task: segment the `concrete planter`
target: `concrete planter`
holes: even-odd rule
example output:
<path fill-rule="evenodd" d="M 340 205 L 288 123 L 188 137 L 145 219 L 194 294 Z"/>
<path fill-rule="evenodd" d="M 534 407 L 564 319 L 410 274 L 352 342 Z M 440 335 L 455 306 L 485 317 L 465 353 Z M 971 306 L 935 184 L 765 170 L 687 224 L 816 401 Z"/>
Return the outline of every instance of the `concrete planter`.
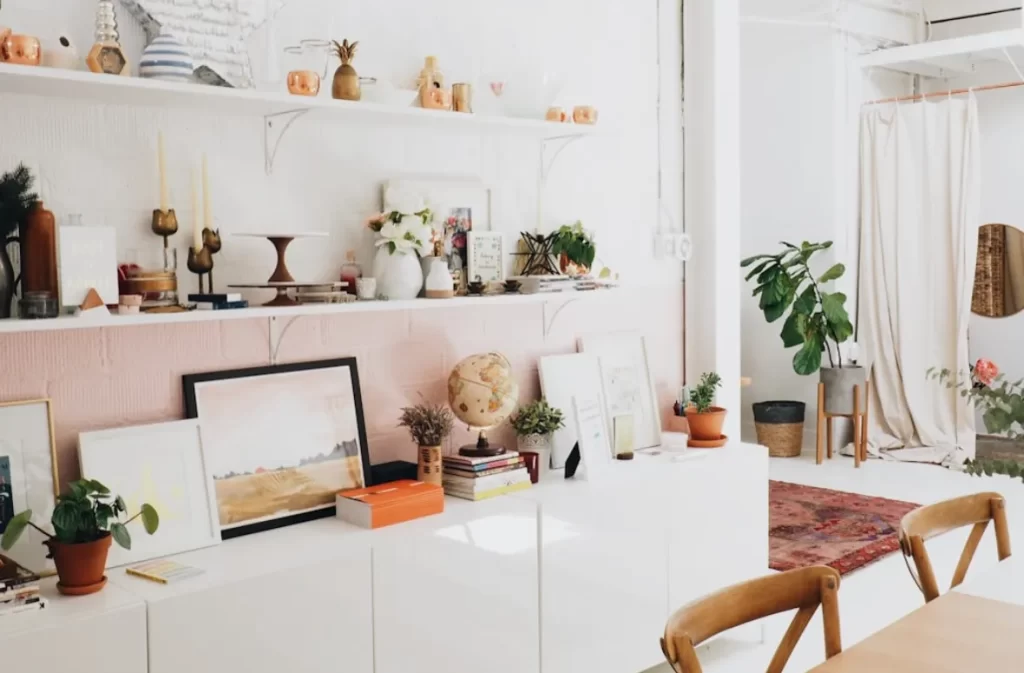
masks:
<path fill-rule="evenodd" d="M 864 367 L 856 366 L 847 366 L 840 368 L 829 368 L 823 367 L 820 371 L 820 380 L 824 385 L 825 412 L 830 414 L 845 415 L 851 415 L 854 411 L 854 387 L 858 385 L 862 395 L 867 379 L 867 371 Z"/>

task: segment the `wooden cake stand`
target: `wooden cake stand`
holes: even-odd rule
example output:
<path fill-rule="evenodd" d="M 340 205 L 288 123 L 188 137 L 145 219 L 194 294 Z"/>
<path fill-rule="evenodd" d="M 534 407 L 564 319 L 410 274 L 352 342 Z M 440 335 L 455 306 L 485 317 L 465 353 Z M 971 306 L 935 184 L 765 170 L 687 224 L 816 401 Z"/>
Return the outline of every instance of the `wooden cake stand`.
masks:
<path fill-rule="evenodd" d="M 287 267 L 285 259 L 286 248 L 297 238 L 327 238 L 328 234 L 324 232 L 301 232 L 299 233 L 238 233 L 233 236 L 252 238 L 264 238 L 270 241 L 277 253 L 277 262 L 276 267 L 266 284 L 232 285 L 231 288 L 248 289 L 276 289 L 278 294 L 272 301 L 268 302 L 263 306 L 294 306 L 299 304 L 287 294 L 289 289 L 312 287 L 319 287 L 330 284 L 320 283 L 297 283 Z"/>

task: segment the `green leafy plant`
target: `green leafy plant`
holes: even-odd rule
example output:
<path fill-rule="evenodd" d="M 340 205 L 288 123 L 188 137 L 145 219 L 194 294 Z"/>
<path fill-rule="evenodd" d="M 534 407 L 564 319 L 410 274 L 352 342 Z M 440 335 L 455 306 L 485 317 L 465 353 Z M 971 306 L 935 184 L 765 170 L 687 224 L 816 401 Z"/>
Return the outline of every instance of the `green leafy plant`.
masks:
<path fill-rule="evenodd" d="M 721 377 L 715 372 L 708 372 L 703 374 L 698 385 L 690 392 L 690 403 L 696 407 L 697 413 L 705 413 L 709 411 L 713 404 L 717 389 L 721 387 Z"/>
<path fill-rule="evenodd" d="M 159 517 L 157 512 L 150 504 L 143 504 L 138 513 L 124 521 L 120 519 L 128 514 L 125 502 L 120 496 L 113 495 L 108 488 L 98 481 L 85 479 L 68 484 L 70 493 L 59 496 L 50 521 L 55 531 L 52 535 L 31 522 L 32 510 L 25 510 L 11 519 L 0 541 L 0 546 L 7 551 L 14 545 L 29 525 L 53 540 L 68 544 L 76 544 L 93 542 L 104 537 L 109 533 L 118 544 L 126 549 L 131 549 L 131 537 L 126 525 L 141 517 L 144 529 L 151 536 L 159 528 Z"/>
<path fill-rule="evenodd" d="M 517 414 L 509 419 L 518 436 L 539 435 L 548 435 L 564 427 L 564 416 L 561 410 L 550 406 L 547 401 L 542 399 L 520 407 Z"/>
<path fill-rule="evenodd" d="M 440 446 L 446 437 L 451 433 L 454 423 L 454 417 L 450 409 L 442 405 L 424 403 L 403 409 L 398 426 L 407 428 L 412 438 L 419 446 L 428 447 Z"/>
<path fill-rule="evenodd" d="M 30 210 L 37 199 L 37 195 L 30 191 L 34 180 L 29 170 L 23 164 L 19 164 L 17 168 L 0 176 L 0 245 L 5 242 L 18 231 L 19 226 L 24 223 Z"/>
<path fill-rule="evenodd" d="M 947 369 L 930 368 L 927 373 L 928 378 L 937 381 L 948 389 L 958 389 L 961 397 L 966 399 L 983 412 L 983 419 L 987 432 L 1017 439 L 1024 437 L 1024 379 L 1013 382 L 1008 382 L 991 361 L 980 359 L 970 369 L 966 376 L 961 372 L 953 372 Z M 965 461 L 965 472 L 976 476 L 1002 474 L 1024 480 L 1024 466 L 1014 461 L 977 459 Z"/>
<path fill-rule="evenodd" d="M 784 251 L 774 255 L 762 254 L 743 260 L 741 268 L 753 267 L 746 277 L 747 282 L 754 280 L 757 286 L 752 295 L 760 297 L 759 306 L 769 323 L 774 323 L 789 312 L 781 333 L 785 349 L 800 347 L 793 360 L 794 371 L 800 375 L 812 375 L 820 369 L 822 352 L 827 353 L 830 367 L 844 366 L 839 346 L 853 335 L 853 327 L 845 307 L 846 295 L 840 292 L 828 293 L 821 289 L 822 285 L 840 279 L 846 271 L 844 264 L 835 264 L 818 277 L 811 271 L 810 262 L 816 253 L 830 249 L 833 245 L 831 241 L 822 243 L 803 242 L 800 247 L 783 241 Z"/>
<path fill-rule="evenodd" d="M 570 262 L 587 270 L 591 269 L 596 258 L 596 246 L 590 234 L 584 229 L 581 220 L 571 225 L 566 225 L 559 228 L 554 234 L 554 239 L 551 250 L 556 255 L 565 255 Z"/>

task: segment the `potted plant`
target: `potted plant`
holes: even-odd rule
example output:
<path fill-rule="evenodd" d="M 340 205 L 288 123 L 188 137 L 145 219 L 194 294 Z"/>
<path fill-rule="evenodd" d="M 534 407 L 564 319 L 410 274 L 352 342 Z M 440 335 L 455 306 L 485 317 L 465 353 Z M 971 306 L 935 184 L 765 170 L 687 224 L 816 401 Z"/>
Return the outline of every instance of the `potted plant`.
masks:
<path fill-rule="evenodd" d="M 143 504 L 138 513 L 124 521 L 120 519 L 128 514 L 126 504 L 120 496 L 114 496 L 107 487 L 98 481 L 85 479 L 68 484 L 71 493 L 59 496 L 51 518 L 54 533 L 50 534 L 31 522 L 32 510 L 25 510 L 9 521 L 0 542 L 0 547 L 8 551 L 17 541 L 27 526 L 31 526 L 48 537 L 45 542 L 54 561 L 59 578 L 58 589 L 66 595 L 85 595 L 100 591 L 106 583 L 105 570 L 111 539 L 127 550 L 131 548 L 131 537 L 127 527 L 134 520 L 141 517 L 145 531 L 152 536 L 159 527 L 158 512 L 150 504 Z"/>
<path fill-rule="evenodd" d="M 815 254 L 832 248 L 832 242 L 814 243 L 803 242 L 801 246 L 783 242 L 784 250 L 775 255 L 763 254 L 749 258 L 740 263 L 743 268 L 753 267 L 745 279 L 757 283 L 753 295 L 759 297 L 759 306 L 770 324 L 787 316 L 780 335 L 785 348 L 800 347 L 793 359 L 794 370 L 798 375 L 808 376 L 820 371 L 820 379 L 825 389 L 825 411 L 832 414 L 853 414 L 855 385 L 864 388 L 868 372 L 862 367 L 844 362 L 839 346 L 852 336 L 854 331 L 845 307 L 847 297 L 841 292 L 825 292 L 821 286 L 841 278 L 845 272 L 845 265 L 836 263 L 819 276 L 812 272 L 810 263 Z M 827 355 L 829 367 L 822 367 L 822 352 Z"/>
<path fill-rule="evenodd" d="M 550 406 L 547 401 L 542 399 L 522 406 L 510 421 L 517 435 L 518 447 L 519 452 L 533 452 L 538 454 L 541 474 L 549 467 L 552 449 L 552 437 L 553 433 L 564 427 L 564 415 L 561 410 Z"/>
<path fill-rule="evenodd" d="M 690 432 L 691 440 L 698 442 L 718 442 L 724 439 L 722 433 L 726 412 L 724 408 L 713 406 L 716 391 L 721 385 L 721 377 L 715 372 L 707 372 L 702 375 L 699 384 L 693 388 L 690 394 L 690 405 L 686 410 L 686 416 Z"/>
<path fill-rule="evenodd" d="M 561 272 L 571 276 L 586 275 L 591 269 L 596 257 L 596 247 L 592 237 L 584 228 L 580 220 L 572 225 L 566 225 L 559 228 L 553 236 L 552 252 L 559 257 L 559 263 Z"/>
<path fill-rule="evenodd" d="M 425 403 L 402 409 L 399 426 L 407 428 L 412 438 L 418 445 L 417 480 L 439 485 L 442 485 L 442 461 L 441 448 L 445 439 L 452 431 L 454 420 L 451 410 L 441 405 Z"/>
<path fill-rule="evenodd" d="M 31 192 L 33 177 L 27 168 L 20 164 L 14 171 L 3 174 L 0 178 L 0 319 L 11 317 L 11 305 L 15 290 L 15 277 L 12 262 L 6 248 L 10 243 L 18 241 L 16 234 L 26 223 L 30 212 L 37 200 L 37 195 Z"/>

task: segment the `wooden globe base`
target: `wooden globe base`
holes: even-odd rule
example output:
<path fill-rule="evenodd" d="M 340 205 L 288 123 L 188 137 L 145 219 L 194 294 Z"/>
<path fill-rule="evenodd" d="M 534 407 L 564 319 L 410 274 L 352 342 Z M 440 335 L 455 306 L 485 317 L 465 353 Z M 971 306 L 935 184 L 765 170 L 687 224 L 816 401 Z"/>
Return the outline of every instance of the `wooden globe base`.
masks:
<path fill-rule="evenodd" d="M 491 446 L 484 431 L 481 431 L 476 444 L 461 447 L 459 451 L 460 455 L 468 457 L 489 457 L 498 456 L 506 453 L 506 448 L 499 446 Z"/>

